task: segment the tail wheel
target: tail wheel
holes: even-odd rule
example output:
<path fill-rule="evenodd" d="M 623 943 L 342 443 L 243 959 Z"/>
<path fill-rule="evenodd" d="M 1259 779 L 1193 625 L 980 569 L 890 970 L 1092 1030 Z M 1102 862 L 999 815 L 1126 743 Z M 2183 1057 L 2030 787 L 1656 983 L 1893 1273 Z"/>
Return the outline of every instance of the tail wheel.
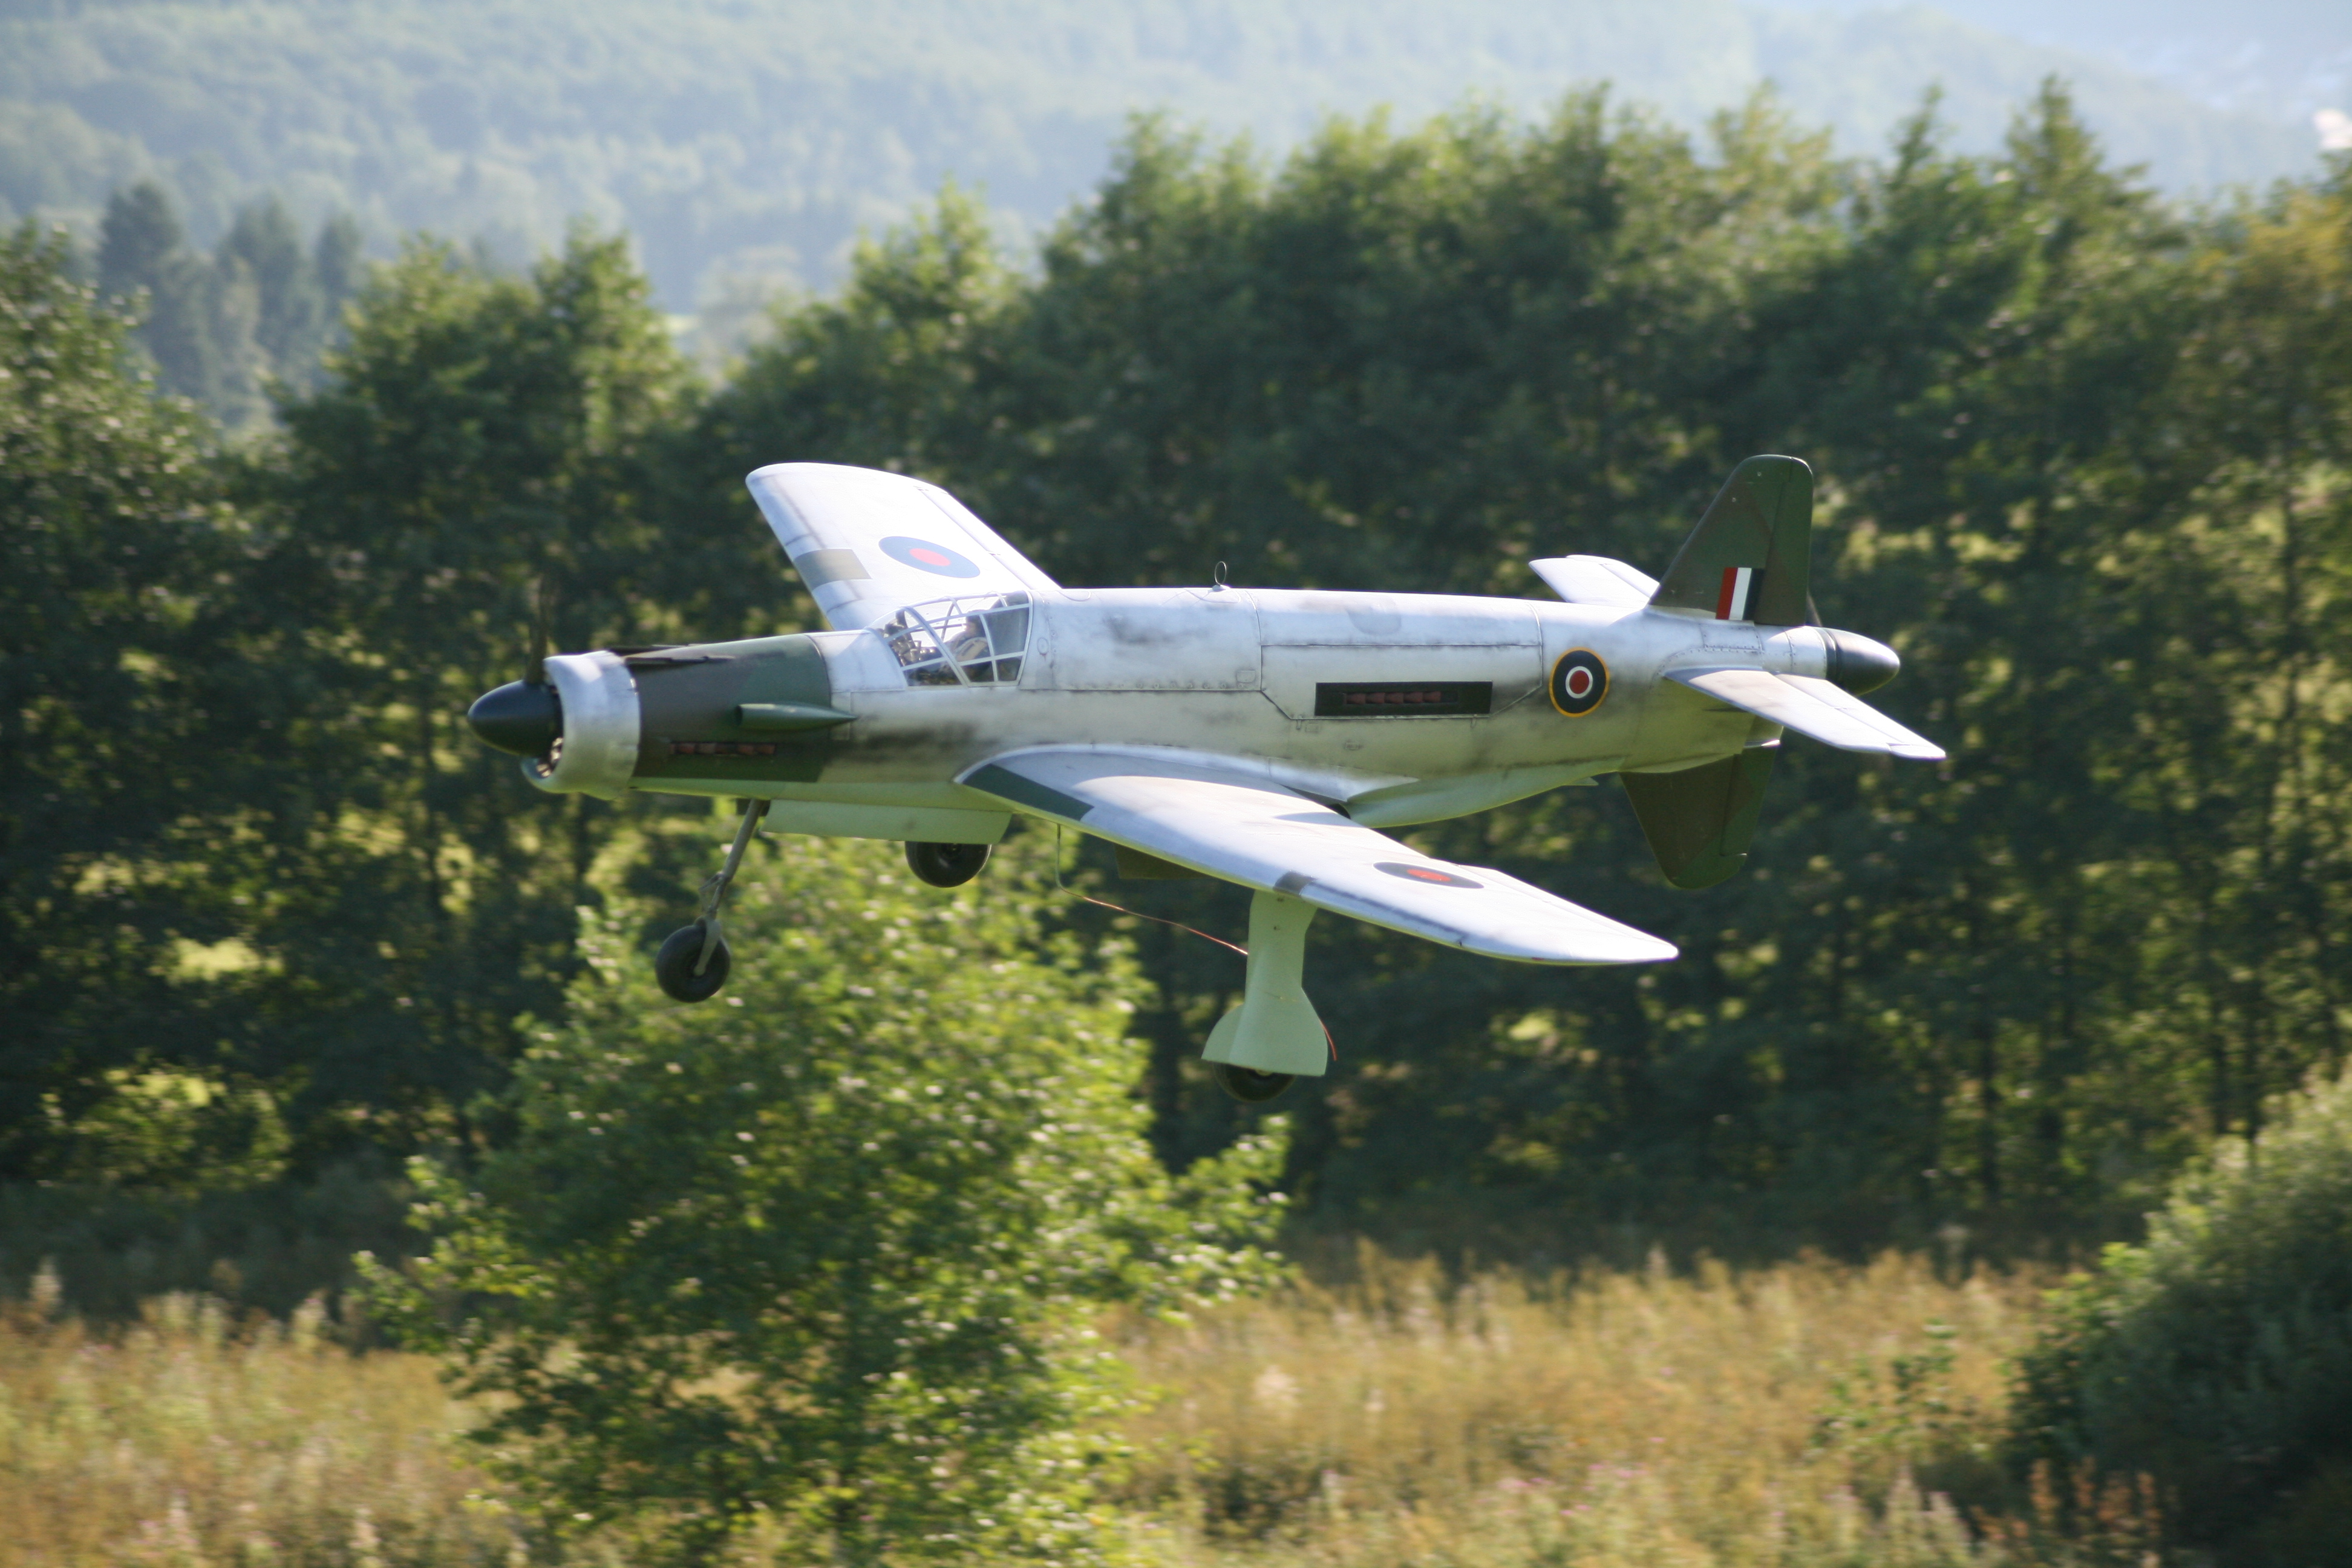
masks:
<path fill-rule="evenodd" d="M 905 845 L 906 858 L 914 875 L 925 883 L 940 888 L 952 888 L 970 881 L 981 872 L 990 858 L 991 848 L 988 845 L 938 844 L 909 841 Z"/>
<path fill-rule="evenodd" d="M 723 987 L 731 965 L 731 953 L 723 937 L 713 945 L 706 963 L 702 959 L 707 928 L 699 921 L 671 933 L 659 950 L 655 962 L 656 977 L 663 992 L 680 1003 L 698 1003 L 713 997 Z"/>
<path fill-rule="evenodd" d="M 1288 1089 L 1295 1080 L 1296 1074 L 1262 1071 L 1227 1063 L 1212 1063 L 1212 1076 L 1222 1089 L 1235 1100 L 1255 1104 L 1272 1100 Z"/>

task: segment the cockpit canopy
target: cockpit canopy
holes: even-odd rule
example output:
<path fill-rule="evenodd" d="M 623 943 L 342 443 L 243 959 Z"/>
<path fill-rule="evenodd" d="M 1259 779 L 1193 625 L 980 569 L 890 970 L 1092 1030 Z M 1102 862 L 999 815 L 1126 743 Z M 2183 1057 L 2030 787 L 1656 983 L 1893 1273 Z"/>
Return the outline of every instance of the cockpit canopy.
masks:
<path fill-rule="evenodd" d="M 1018 681 L 1032 624 L 1029 595 L 1016 592 L 968 598 L 945 599 L 905 607 L 874 629 L 885 638 L 909 685 L 1008 685 Z"/>

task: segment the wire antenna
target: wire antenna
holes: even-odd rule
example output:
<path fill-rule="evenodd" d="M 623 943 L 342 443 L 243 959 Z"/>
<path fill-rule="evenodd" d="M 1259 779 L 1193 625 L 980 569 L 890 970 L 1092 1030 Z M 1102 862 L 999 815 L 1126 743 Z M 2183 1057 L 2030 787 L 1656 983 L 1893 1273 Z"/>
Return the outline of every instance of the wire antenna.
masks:
<path fill-rule="evenodd" d="M 1246 958 L 1249 951 L 1244 947 L 1172 920 L 1130 910 L 1068 888 L 1062 880 L 1060 863 L 1062 829 L 1058 823 L 1055 827 L 1055 847 L 1054 859 L 1054 875 L 1057 889 L 1080 900 L 1112 911 L 1161 923 L 1200 938 Z"/>

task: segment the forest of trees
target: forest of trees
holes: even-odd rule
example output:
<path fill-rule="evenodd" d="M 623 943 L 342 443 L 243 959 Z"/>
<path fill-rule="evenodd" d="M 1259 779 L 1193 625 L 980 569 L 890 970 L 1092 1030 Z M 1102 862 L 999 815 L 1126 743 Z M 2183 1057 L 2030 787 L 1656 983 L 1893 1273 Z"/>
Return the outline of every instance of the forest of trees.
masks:
<path fill-rule="evenodd" d="M 155 364 L 162 391 L 194 400 L 230 429 L 242 429 L 268 417 L 270 381 L 305 388 L 317 377 L 343 302 L 357 286 L 362 266 L 359 228 L 347 216 L 328 221 L 307 247 L 281 204 L 270 198 L 241 209 L 211 257 L 191 249 L 169 195 L 152 181 L 117 192 L 108 205 L 96 249 L 96 279 L 101 298 L 142 318 L 138 339 Z"/>
<path fill-rule="evenodd" d="M 177 264 L 165 214 L 118 200 L 128 240 L 95 262 L 27 225 L 0 250 L 0 1193 L 90 1193 L 184 1216 L 236 1191 L 282 1214 L 407 1152 L 497 1148 L 523 1016 L 561 1016 L 582 904 L 649 900 L 648 940 L 678 921 L 721 828 L 677 804 L 542 799 L 463 731 L 467 701 L 521 669 L 542 584 L 562 647 L 713 638 L 806 626 L 814 615 L 740 487 L 751 467 L 794 458 L 890 466 L 945 483 L 1067 584 L 1200 583 L 1222 559 L 1237 584 L 1537 595 L 1526 558 L 1579 550 L 1657 569 L 1738 458 L 1790 451 L 1822 476 L 1815 584 L 1824 619 L 1892 642 L 1906 663 L 1885 706 L 1951 750 L 1942 769 L 1882 770 L 1791 743 L 1745 877 L 1698 895 L 1664 887 L 1617 789 L 1569 791 L 1411 835 L 1434 852 L 1497 866 L 1678 942 L 1664 969 L 1566 972 L 1476 960 L 1347 921 L 1318 927 L 1307 982 L 1339 1042 L 1339 1070 L 1289 1103 L 1297 1223 L 1445 1246 L 1590 1248 L 1632 1237 L 1738 1253 L 1908 1241 L 2031 1246 L 2129 1234 L 2184 1157 L 2216 1132 L 2258 1132 L 2264 1099 L 2347 1058 L 2352 784 L 2352 168 L 2189 214 L 2110 165 L 2053 89 L 1993 156 L 1954 153 L 1925 114 L 1885 161 L 1850 165 L 1758 103 L 1703 143 L 1580 97 L 1536 130 L 1470 111 L 1412 128 L 1338 122 L 1279 167 L 1147 121 L 1028 272 L 1005 260 L 977 204 L 948 193 L 920 223 L 865 249 L 842 293 L 793 309 L 720 384 L 701 382 L 676 351 L 623 238 L 585 234 L 521 275 L 419 241 L 360 282 L 316 379 L 279 357 L 275 422 L 239 444 L 156 384 L 112 302 L 136 283 L 159 324 Z M 1176 1169 L 1231 1142 L 1243 1120 L 1193 1058 L 1242 975 L 1230 953 L 1075 901 L 1047 912 L 1085 939 L 1131 942 L 1146 975 L 1152 1138 Z M 320 334 L 344 243 L 264 216 L 212 268 L 301 264 L 302 332 Z M 1222 884 L 1143 883 L 1110 896 L 1220 932 L 1239 929 L 1244 900 Z M 0 1261 L 19 1280 L 46 1242 L 24 1229 Z"/>

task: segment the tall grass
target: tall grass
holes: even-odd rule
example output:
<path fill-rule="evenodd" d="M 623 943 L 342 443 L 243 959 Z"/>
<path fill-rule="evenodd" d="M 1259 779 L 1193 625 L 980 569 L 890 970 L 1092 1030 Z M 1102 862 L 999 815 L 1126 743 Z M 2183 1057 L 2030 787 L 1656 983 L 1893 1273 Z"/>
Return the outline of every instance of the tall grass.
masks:
<path fill-rule="evenodd" d="M 518 1562 L 521 1538 L 504 1505 L 488 1496 L 446 1440 L 467 1418 L 421 1358 L 394 1353 L 352 1354 L 331 1342 L 316 1305 L 277 1323 L 260 1317 L 237 1324 L 217 1300 L 188 1294 L 158 1298 L 137 1321 L 100 1335 L 53 1316 L 54 1276 L 46 1277 L 0 1329 L 0 1560 L 16 1568 L 402 1568 Z"/>
<path fill-rule="evenodd" d="M 2063 1545 L 2035 1523 L 2058 1500 L 2009 1499 L 1983 1457 L 2001 1408 L 2000 1359 L 2025 1338 L 2037 1280 L 1982 1273 L 1949 1281 L 1919 1260 L 1890 1256 L 1863 1269 L 1819 1262 L 1679 1278 L 1658 1269 L 1568 1279 L 1496 1271 L 1454 1286 L 1434 1268 L 1364 1252 L 1346 1283 L 1310 1285 L 1172 1324 L 1118 1321 L 1109 1336 L 1150 1394 L 1130 1422 L 1137 1458 L 1113 1486 L 1141 1555 L 1171 1568 L 1633 1567 L 1974 1568 L 2024 1562 L 2141 1562 L 2150 1517 L 2127 1491 L 2085 1500 L 2109 1518 L 2088 1543 Z M 417 1568 L 556 1562 L 450 1440 L 468 1418 L 421 1359 L 388 1351 L 354 1355 L 332 1342 L 317 1310 L 238 1324 L 215 1302 L 184 1295 L 154 1300 L 136 1323 L 99 1333 L 57 1317 L 37 1295 L 0 1324 L 0 1560 L 31 1568 L 152 1563 L 160 1568 Z"/>
<path fill-rule="evenodd" d="M 1979 1564 L 2074 1556 L 2137 1558 L 2153 1537 L 2154 1515 L 2128 1488 L 2079 1499 L 2094 1525 L 2085 1542 L 2061 1547 L 2051 1530 L 2061 1499 L 2012 1494 L 1990 1458 L 2004 1400 L 2002 1359 L 2024 1342 L 2041 1280 L 1979 1272 L 1948 1281 L 1918 1258 L 1889 1255 L 1864 1268 L 1809 1260 L 1739 1275 L 1713 1265 L 1686 1279 L 1653 1269 L 1570 1280 L 1496 1271 L 1453 1288 L 1433 1265 L 1400 1263 L 1367 1250 L 1351 1280 L 1205 1314 L 1185 1327 L 1129 1324 L 1117 1338 L 1130 1364 L 1163 1394 L 1133 1426 L 1141 1458 L 1122 1490 L 1170 1557 L 1187 1563 L 1384 1564 Z"/>

